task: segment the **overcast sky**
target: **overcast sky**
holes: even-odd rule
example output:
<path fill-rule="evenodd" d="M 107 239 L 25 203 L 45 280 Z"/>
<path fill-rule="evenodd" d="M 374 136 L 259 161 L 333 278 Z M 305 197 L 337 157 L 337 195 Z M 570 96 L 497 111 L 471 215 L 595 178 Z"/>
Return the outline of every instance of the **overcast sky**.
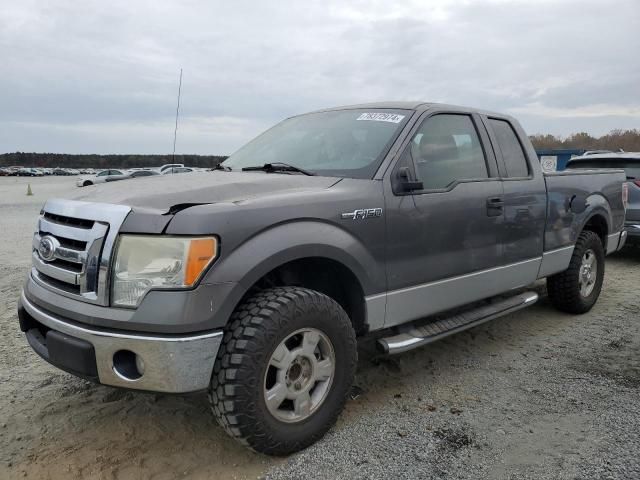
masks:
<path fill-rule="evenodd" d="M 640 0 L 467 1 L 453 0 L 391 1 L 328 0 L 314 1 L 135 1 L 3 0 L 0 16 L 0 152 L 23 151 L 78 153 L 171 153 L 179 68 L 184 68 L 181 111 L 177 145 L 177 153 L 228 154 L 272 124 L 288 116 L 321 107 L 381 100 L 421 100 L 461 104 L 507 112 L 519 118 L 528 132 L 562 134 L 584 131 L 599 135 L 616 128 L 640 128 Z"/>

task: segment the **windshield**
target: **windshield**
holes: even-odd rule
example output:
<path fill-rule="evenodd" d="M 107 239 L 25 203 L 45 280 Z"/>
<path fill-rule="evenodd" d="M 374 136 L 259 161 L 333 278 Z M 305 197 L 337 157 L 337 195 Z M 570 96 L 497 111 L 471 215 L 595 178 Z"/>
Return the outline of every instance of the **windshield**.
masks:
<path fill-rule="evenodd" d="M 272 163 L 285 163 L 320 175 L 359 178 L 372 178 L 388 149 L 411 115 L 412 111 L 404 110 L 374 109 L 354 109 L 313 113 L 290 118 L 276 125 L 253 140 L 224 161 L 224 165 L 235 170 Z"/>

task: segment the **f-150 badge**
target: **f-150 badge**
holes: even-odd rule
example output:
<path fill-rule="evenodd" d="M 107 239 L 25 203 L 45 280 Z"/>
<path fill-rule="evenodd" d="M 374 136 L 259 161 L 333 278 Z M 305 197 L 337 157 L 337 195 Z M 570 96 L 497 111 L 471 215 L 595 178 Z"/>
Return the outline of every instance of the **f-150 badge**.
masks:
<path fill-rule="evenodd" d="M 341 214 L 341 219 L 349 219 L 354 220 L 374 218 L 382 216 L 382 208 L 372 208 L 370 209 L 357 209 L 352 212 L 346 212 Z"/>

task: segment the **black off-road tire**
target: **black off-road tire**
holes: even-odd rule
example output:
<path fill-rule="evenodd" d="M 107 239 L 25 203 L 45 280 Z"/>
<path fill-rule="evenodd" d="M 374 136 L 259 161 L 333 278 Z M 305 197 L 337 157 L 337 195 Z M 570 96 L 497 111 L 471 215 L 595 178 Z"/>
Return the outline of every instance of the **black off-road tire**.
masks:
<path fill-rule="evenodd" d="M 316 291 L 297 287 L 276 287 L 259 292 L 244 301 L 232 315 L 228 324 L 218 353 L 209 390 L 209 399 L 215 417 L 228 434 L 243 444 L 258 452 L 271 455 L 285 455 L 304 449 L 318 440 L 332 427 L 345 404 L 355 375 L 357 360 L 357 347 L 355 333 L 349 318 L 339 304 L 329 297 Z M 327 336 L 333 345 L 335 356 L 335 373 L 327 396 L 311 416 L 297 423 L 288 423 L 280 421 L 269 412 L 264 399 L 264 377 L 272 354 L 279 343 L 292 333 L 303 328 L 318 329 Z"/>
<path fill-rule="evenodd" d="M 579 236 L 575 246 L 569 266 L 565 271 L 547 278 L 547 289 L 549 298 L 554 307 L 563 312 L 575 314 L 587 313 L 595 304 L 600 294 L 603 282 L 605 269 L 605 252 L 601 241 L 597 234 L 591 231 L 583 231 Z M 591 249 L 595 254 L 597 264 L 596 283 L 591 293 L 585 297 L 580 292 L 579 278 L 583 255 Z"/>

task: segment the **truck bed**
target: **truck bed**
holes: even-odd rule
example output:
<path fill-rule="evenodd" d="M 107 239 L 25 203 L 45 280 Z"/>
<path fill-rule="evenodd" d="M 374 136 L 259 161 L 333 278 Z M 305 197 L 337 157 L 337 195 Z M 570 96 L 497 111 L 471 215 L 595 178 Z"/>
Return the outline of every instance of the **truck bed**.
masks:
<path fill-rule="evenodd" d="M 544 173 L 548 196 L 547 218 L 544 242 L 544 250 L 548 251 L 574 244 L 583 226 L 592 215 L 599 212 L 606 228 L 606 235 L 612 235 L 623 230 L 625 212 L 622 197 L 622 186 L 626 179 L 624 170 L 605 169 L 581 170 L 583 169 Z M 611 245 L 604 245 L 607 250 L 611 249 Z M 610 217 L 611 225 L 606 224 Z"/>

